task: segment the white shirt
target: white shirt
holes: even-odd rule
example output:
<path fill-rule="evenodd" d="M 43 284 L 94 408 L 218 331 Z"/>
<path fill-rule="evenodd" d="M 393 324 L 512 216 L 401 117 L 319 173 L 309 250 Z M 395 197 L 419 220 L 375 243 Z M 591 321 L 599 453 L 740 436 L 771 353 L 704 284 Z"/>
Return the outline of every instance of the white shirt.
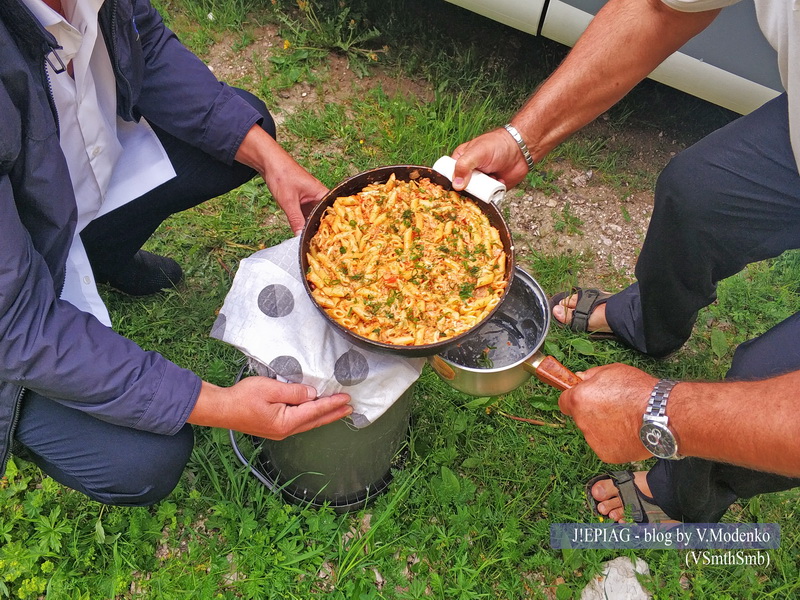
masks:
<path fill-rule="evenodd" d="M 766 39 L 778 54 L 778 65 L 782 83 L 788 95 L 790 139 L 798 169 L 800 169 L 800 95 L 800 31 L 800 0 L 754 0 L 759 25 Z M 722 8 L 736 3 L 741 0 L 661 0 L 667 5 L 677 10 L 692 12 Z"/>
<path fill-rule="evenodd" d="M 77 203 L 78 223 L 68 258 L 66 281 L 61 297 L 82 310 L 92 313 L 102 322 L 110 326 L 109 315 L 98 293 L 91 268 L 79 234 L 91 220 L 131 201 L 175 176 L 175 172 L 158 138 L 144 119 L 137 123 L 127 123 L 116 116 L 116 87 L 113 70 L 106 46 L 98 26 L 98 12 L 104 0 L 61 0 L 67 19 L 45 4 L 43 0 L 23 0 L 40 22 L 56 39 L 62 48 L 49 55 L 47 71 L 58 116 L 60 131 L 60 144 L 67 163 Z M 64 68 L 72 60 L 73 77 Z"/>

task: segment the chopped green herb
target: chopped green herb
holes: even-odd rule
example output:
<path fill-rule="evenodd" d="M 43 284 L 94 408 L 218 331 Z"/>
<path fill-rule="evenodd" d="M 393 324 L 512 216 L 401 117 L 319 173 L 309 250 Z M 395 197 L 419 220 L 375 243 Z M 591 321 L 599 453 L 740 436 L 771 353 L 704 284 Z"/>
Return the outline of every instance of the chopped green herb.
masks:
<path fill-rule="evenodd" d="M 489 355 L 491 351 L 497 349 L 493 346 L 489 346 L 484 348 L 480 356 L 477 360 L 478 366 L 489 369 L 494 367 L 493 362 Z"/>

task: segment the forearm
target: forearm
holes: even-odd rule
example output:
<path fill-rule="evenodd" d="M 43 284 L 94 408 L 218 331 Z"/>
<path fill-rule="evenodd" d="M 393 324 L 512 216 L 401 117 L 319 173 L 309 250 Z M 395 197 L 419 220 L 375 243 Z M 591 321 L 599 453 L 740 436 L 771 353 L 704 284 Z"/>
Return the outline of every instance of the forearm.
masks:
<path fill-rule="evenodd" d="M 796 477 L 800 477 L 800 411 L 800 370 L 784 375 L 754 382 L 680 382 L 671 392 L 666 411 L 670 428 L 676 437 L 680 454 Z M 562 393 L 558 403 L 561 411 L 572 417 L 591 447 L 602 461 L 616 464 L 646 459 L 652 457 L 639 439 L 639 430 L 656 378 L 631 366 L 617 363 L 589 369 L 582 376 L 584 381 Z"/>
<path fill-rule="evenodd" d="M 666 58 L 709 24 L 720 11 L 693 13 L 680 12 L 667 7 L 659 0 L 611 0 L 598 13 L 562 64 L 529 100 L 512 120 L 512 124 L 520 131 L 534 159 L 539 161 L 551 150 L 570 135 L 597 117 L 617 102 Z"/>
<path fill-rule="evenodd" d="M 280 168 L 281 161 L 287 161 L 294 162 L 290 155 L 259 125 L 253 125 L 244 137 L 235 154 L 235 160 L 256 170 L 263 176 L 267 173 L 274 171 Z"/>
<path fill-rule="evenodd" d="M 696 383 L 684 382 L 675 387 L 669 401 L 668 415 L 682 454 L 800 478 L 800 410 L 800 370 L 785 375 L 755 382 Z"/>
<path fill-rule="evenodd" d="M 22 386 L 70 407 L 114 424 L 164 434 L 174 434 L 183 424 L 196 395 L 199 379 L 192 373 L 175 365 L 156 353 L 146 351 L 66 301 L 58 299 L 51 268 L 37 250 L 19 212 L 26 209 L 26 196 L 31 190 L 23 189 L 15 193 L 8 178 L 0 175 L 0 253 L 3 257 L 3 267 L 0 271 L 0 380 Z M 59 195 L 62 188 L 55 184 L 37 192 L 54 205 L 74 202 L 68 193 Z M 57 242 L 53 238 L 44 241 L 57 249 Z"/>
<path fill-rule="evenodd" d="M 189 416 L 187 422 L 194 425 L 214 427 L 235 428 L 229 413 L 230 402 L 227 397 L 229 393 L 226 388 L 221 387 L 202 381 L 199 395 Z"/>

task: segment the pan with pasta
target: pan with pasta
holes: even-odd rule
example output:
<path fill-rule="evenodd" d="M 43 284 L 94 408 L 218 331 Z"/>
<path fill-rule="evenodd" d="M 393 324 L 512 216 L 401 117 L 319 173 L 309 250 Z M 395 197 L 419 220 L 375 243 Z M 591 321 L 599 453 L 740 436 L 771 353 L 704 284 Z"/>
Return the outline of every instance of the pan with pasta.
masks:
<path fill-rule="evenodd" d="M 451 190 L 449 180 L 427 167 L 397 166 L 385 167 L 357 175 L 332 190 L 312 212 L 301 240 L 301 266 L 306 276 L 305 285 L 315 304 L 336 328 L 361 346 L 413 356 L 430 356 L 455 343 L 489 317 L 502 302 L 513 272 L 513 248 L 508 228 L 495 206 Z"/>

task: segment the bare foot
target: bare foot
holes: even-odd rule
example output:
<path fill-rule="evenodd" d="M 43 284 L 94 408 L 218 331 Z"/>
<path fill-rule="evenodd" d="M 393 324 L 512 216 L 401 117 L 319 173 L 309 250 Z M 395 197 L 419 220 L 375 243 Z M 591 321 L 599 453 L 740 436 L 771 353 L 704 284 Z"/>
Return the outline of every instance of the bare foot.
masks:
<path fill-rule="evenodd" d="M 611 479 L 604 479 L 595 483 L 591 489 L 591 493 L 594 499 L 598 501 L 597 508 L 599 513 L 606 516 L 610 519 L 619 523 L 625 522 L 624 518 L 625 512 L 618 490 Z M 639 491 L 647 497 L 651 497 L 650 489 L 646 477 L 648 472 L 643 471 L 634 473 L 634 484 Z M 676 523 L 679 521 L 666 521 L 660 520 L 660 522 Z"/>
<path fill-rule="evenodd" d="M 571 322 L 573 311 L 578 301 L 578 294 L 574 294 L 565 298 L 557 305 L 553 307 L 553 316 L 560 322 L 565 324 Z M 588 329 L 589 332 L 610 332 L 612 331 L 608 324 L 605 316 L 606 308 L 606 304 L 602 303 L 595 308 L 589 316 Z"/>

